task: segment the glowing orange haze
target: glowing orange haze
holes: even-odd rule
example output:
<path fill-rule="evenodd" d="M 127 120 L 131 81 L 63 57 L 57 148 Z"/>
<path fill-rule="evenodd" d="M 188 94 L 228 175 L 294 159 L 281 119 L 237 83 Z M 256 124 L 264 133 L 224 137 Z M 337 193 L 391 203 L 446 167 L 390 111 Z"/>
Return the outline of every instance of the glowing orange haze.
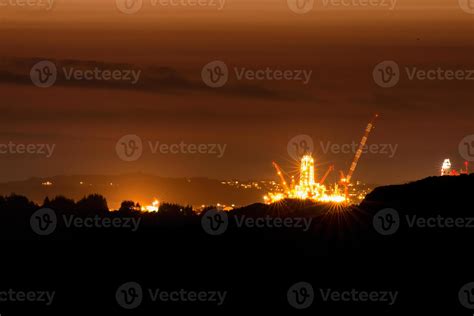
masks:
<path fill-rule="evenodd" d="M 384 117 L 371 139 L 378 143 L 400 144 L 394 173 L 390 166 L 396 162 L 375 156 L 365 158 L 358 171 L 366 182 L 388 183 L 415 179 L 430 175 L 438 168 L 438 162 L 455 152 L 458 140 L 472 132 L 473 103 L 472 86 L 449 83 L 403 85 L 392 91 L 376 89 L 371 77 L 373 66 L 382 60 L 393 59 L 403 64 L 424 66 L 443 65 L 454 68 L 461 63 L 472 69 L 473 15 L 466 14 L 457 5 L 457 1 L 439 0 L 400 1 L 395 10 L 369 9 L 320 8 L 320 0 L 313 11 L 305 15 L 298 15 L 290 11 L 285 0 L 240 1 L 228 0 L 221 12 L 211 8 L 151 7 L 147 0 L 142 11 L 134 15 L 124 15 L 117 10 L 114 0 L 58 0 L 51 12 L 0 6 L 0 37 L 2 56 L 8 57 L 129 63 L 138 68 L 150 66 L 170 69 L 189 82 L 200 82 L 200 68 L 209 61 L 223 59 L 232 66 L 253 67 L 273 67 L 279 69 L 312 69 L 315 74 L 307 87 L 292 83 L 267 82 L 252 85 L 246 90 L 232 85 L 226 90 L 159 90 L 153 91 L 97 89 L 58 86 L 50 89 L 36 89 L 30 85 L 1 81 L 0 133 L 5 140 L 56 143 L 58 148 L 54 157 L 46 162 L 36 159 L 0 159 L 4 168 L 0 180 L 21 179 L 31 176 L 49 176 L 59 174 L 94 174 L 144 171 L 166 176 L 206 176 L 222 179 L 274 178 L 271 160 L 287 159 L 286 144 L 290 138 L 299 134 L 308 134 L 319 140 L 345 143 L 358 140 L 366 122 L 374 112 L 380 112 Z M 186 156 L 145 155 L 139 164 L 126 164 L 118 160 L 113 149 L 117 139 L 130 132 L 147 139 L 174 142 L 215 143 L 228 144 L 229 150 L 223 158 Z M 354 155 L 346 156 L 316 153 L 316 164 L 331 162 L 344 166 Z M 267 93 L 271 97 L 263 97 L 254 91 Z M 457 123 L 446 126 L 451 119 Z"/>

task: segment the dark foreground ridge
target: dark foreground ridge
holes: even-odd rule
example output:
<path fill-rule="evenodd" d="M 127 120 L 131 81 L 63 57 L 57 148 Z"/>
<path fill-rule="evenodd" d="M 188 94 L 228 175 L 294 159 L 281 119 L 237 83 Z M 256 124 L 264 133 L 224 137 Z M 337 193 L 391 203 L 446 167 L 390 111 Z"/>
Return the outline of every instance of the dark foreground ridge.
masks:
<path fill-rule="evenodd" d="M 222 243 L 224 252 L 233 243 L 242 247 L 255 248 L 280 254 L 301 253 L 308 256 L 325 256 L 331 254 L 345 254 L 391 250 L 406 251 L 420 247 L 425 251 L 430 251 L 431 245 L 435 248 L 444 247 L 450 252 L 468 239 L 474 230 L 472 203 L 473 202 L 474 174 L 454 177 L 432 177 L 406 184 L 379 187 L 369 194 L 359 206 L 341 206 L 294 200 L 286 200 L 270 205 L 257 203 L 228 212 L 215 212 L 215 207 L 209 206 L 198 215 L 192 207 L 163 203 L 157 213 L 145 213 L 140 211 L 140 206 L 132 201 L 124 201 L 120 209 L 112 212 L 108 211 L 107 201 L 100 195 L 90 195 L 76 202 L 61 196 L 52 199 L 46 198 L 43 205 L 37 205 L 22 196 L 12 195 L 0 198 L 0 237 L 7 240 L 24 239 L 82 240 L 87 239 L 139 240 L 145 243 L 164 239 L 171 248 L 174 242 L 183 246 L 182 240 L 206 244 Z M 451 246 L 450 241 L 456 242 Z"/>
<path fill-rule="evenodd" d="M 13 284 L 18 288 L 18 278 L 28 280 L 28 289 L 57 290 L 55 302 L 52 306 L 26 305 L 23 310 L 16 302 L 0 305 L 6 315 L 22 315 L 32 306 L 39 315 L 86 313 L 93 311 L 108 315 L 147 315 L 170 311 L 278 311 L 293 314 L 296 310 L 287 297 L 288 290 L 300 282 L 312 284 L 315 295 L 313 305 L 304 311 L 311 314 L 332 315 L 362 312 L 366 315 L 395 315 L 444 310 L 464 316 L 469 311 L 458 302 L 458 291 L 466 284 L 474 280 L 470 262 L 471 242 L 474 236 L 474 227 L 471 192 L 474 187 L 474 175 L 454 177 L 433 177 L 402 185 L 378 187 L 360 205 L 345 208 L 286 199 L 274 205 L 255 204 L 223 213 L 210 207 L 197 215 L 192 208 L 173 204 L 162 204 L 158 213 L 141 213 L 134 202 L 125 200 L 119 210 L 109 213 L 106 200 L 101 195 L 91 195 L 76 202 L 63 197 L 46 199 L 44 205 L 36 205 L 24 197 L 13 195 L 0 198 L 0 234 L 5 246 L 4 256 L 8 271 L 17 271 L 2 277 L 3 290 Z M 212 303 L 166 302 L 153 303 L 145 296 L 140 306 L 132 310 L 124 309 L 115 298 L 118 289 L 128 286 L 135 281 L 145 292 L 149 289 L 199 291 L 226 291 L 227 297 L 222 305 Z M 362 291 L 380 297 L 392 295 L 391 300 L 376 302 L 360 302 L 357 295 L 349 302 L 337 300 L 339 293 L 358 295 Z M 14 253 L 18 251 L 18 244 L 28 259 L 15 260 Z M 334 292 L 334 300 L 324 301 L 325 294 Z M 14 243 L 18 239 L 31 241 Z"/>

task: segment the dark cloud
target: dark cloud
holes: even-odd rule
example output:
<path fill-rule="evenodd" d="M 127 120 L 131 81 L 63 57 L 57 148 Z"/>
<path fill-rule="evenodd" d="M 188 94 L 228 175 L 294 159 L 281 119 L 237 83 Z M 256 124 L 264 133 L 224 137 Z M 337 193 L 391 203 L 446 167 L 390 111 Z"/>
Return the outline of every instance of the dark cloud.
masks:
<path fill-rule="evenodd" d="M 46 60 L 53 62 L 58 70 L 58 76 L 55 86 L 95 89 L 122 90 L 139 91 L 149 93 L 178 95 L 184 93 L 210 93 L 219 95 L 252 98 L 283 100 L 297 100 L 312 99 L 307 94 L 297 93 L 282 89 L 276 89 L 260 83 L 251 84 L 237 82 L 218 89 L 207 87 L 198 76 L 187 76 L 181 73 L 176 69 L 164 66 L 154 66 L 125 63 L 115 63 L 93 60 L 85 60 L 65 59 L 61 60 L 43 57 L 21 59 L 15 58 L 4 58 L 0 63 L 0 82 L 6 84 L 33 85 L 29 76 L 31 68 L 37 63 Z M 65 68 L 88 70 L 97 68 L 103 70 L 131 70 L 140 71 L 140 78 L 136 84 L 124 81 L 102 80 L 68 80 L 61 70 Z M 196 69 L 196 74 L 200 74 L 200 70 Z"/>

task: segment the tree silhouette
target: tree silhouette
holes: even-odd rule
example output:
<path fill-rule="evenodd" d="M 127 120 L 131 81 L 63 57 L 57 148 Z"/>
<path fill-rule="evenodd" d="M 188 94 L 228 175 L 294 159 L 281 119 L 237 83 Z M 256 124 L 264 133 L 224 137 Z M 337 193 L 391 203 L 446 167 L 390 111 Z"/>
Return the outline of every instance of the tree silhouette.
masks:
<path fill-rule="evenodd" d="M 51 203 L 49 197 L 46 197 L 43 202 L 43 203 L 42 207 L 45 208 L 49 207 L 50 203 Z"/>
<path fill-rule="evenodd" d="M 117 211 L 122 215 L 126 215 L 124 216 L 130 215 L 134 215 L 140 212 L 139 204 L 129 200 L 127 200 L 122 202 L 119 210 Z"/>
<path fill-rule="evenodd" d="M 51 200 L 47 207 L 50 208 L 59 213 L 68 214 L 76 214 L 76 205 L 74 201 L 74 200 L 67 198 L 63 196 L 57 196 Z"/>
<path fill-rule="evenodd" d="M 179 218 L 181 217 L 195 215 L 195 214 L 191 206 L 182 207 L 181 205 L 168 203 L 162 203 L 164 204 L 160 205 L 158 214 L 163 217 L 172 218 Z"/>
<path fill-rule="evenodd" d="M 105 216 L 109 213 L 109 211 L 106 199 L 102 195 L 96 194 L 92 194 L 83 198 L 76 203 L 76 209 L 77 213 L 81 216 L 92 216 L 96 215 Z"/>
<path fill-rule="evenodd" d="M 18 236 L 24 237 L 26 232 L 30 232 L 29 223 L 30 216 L 40 207 L 29 200 L 26 197 L 14 194 L 9 195 L 11 196 L 4 197 L 0 197 L 0 231 L 4 239 L 14 239 Z"/>

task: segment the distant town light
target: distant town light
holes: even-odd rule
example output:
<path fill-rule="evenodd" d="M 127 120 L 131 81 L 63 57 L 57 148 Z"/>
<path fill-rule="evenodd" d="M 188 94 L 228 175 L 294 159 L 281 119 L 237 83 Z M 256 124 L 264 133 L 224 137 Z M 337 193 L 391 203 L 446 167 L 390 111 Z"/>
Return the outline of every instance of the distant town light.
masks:
<path fill-rule="evenodd" d="M 141 209 L 141 211 L 146 212 L 158 212 L 159 210 L 159 205 L 160 203 L 156 198 L 152 203 L 151 205 L 143 206 Z"/>

